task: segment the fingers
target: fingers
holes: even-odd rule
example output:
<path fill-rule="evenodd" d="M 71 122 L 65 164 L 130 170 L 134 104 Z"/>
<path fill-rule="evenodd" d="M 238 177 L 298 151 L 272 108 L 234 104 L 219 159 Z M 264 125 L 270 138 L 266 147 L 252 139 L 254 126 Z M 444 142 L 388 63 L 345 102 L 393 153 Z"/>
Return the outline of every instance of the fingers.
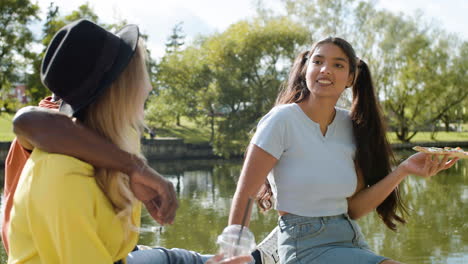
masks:
<path fill-rule="evenodd" d="M 160 192 L 160 207 L 157 214 L 159 219 L 163 219 L 161 220 L 166 224 L 172 224 L 174 220 L 178 206 L 178 202 L 176 196 L 175 190 L 173 184 L 170 182 L 165 182 L 164 186 Z"/>
<path fill-rule="evenodd" d="M 442 165 L 442 162 L 439 157 L 441 155 L 431 155 L 430 167 L 429 168 L 428 175 L 426 176 L 430 177 L 438 173 L 438 172 Z M 447 158 L 446 157 L 446 155 L 443 155 L 443 159 Z"/>
<path fill-rule="evenodd" d="M 220 255 L 217 255 L 207 261 L 206 264 L 242 264 L 247 263 L 253 261 L 253 258 L 250 256 L 240 256 L 234 257 L 227 259 L 222 260 L 222 254 L 218 254 Z"/>
<path fill-rule="evenodd" d="M 425 165 L 425 169 L 427 165 L 427 173 L 426 177 L 430 177 L 435 175 L 436 174 L 441 171 L 449 168 L 453 166 L 458 160 L 458 158 L 454 158 L 449 161 L 450 157 L 450 155 L 442 155 L 442 157 L 443 158 L 439 158 L 441 155 L 430 155 L 430 159 L 428 160 L 426 159 Z"/>
<path fill-rule="evenodd" d="M 457 158 L 453 158 L 453 159 L 447 162 L 446 163 L 443 169 L 447 169 L 453 166 L 459 159 L 458 156 Z"/>
<path fill-rule="evenodd" d="M 158 213 L 159 211 L 159 206 L 155 200 L 156 198 L 149 201 L 145 201 L 143 202 L 148 212 L 154 220 L 158 222 L 159 224 L 164 225 L 164 219 L 160 218 Z"/>
<path fill-rule="evenodd" d="M 443 157 L 441 161 L 439 162 L 437 172 L 438 172 L 444 169 L 444 168 L 448 161 L 449 157 L 449 155 L 443 155 Z"/>
<path fill-rule="evenodd" d="M 220 263 L 225 264 L 244 264 L 249 262 L 253 260 L 254 259 L 250 256 L 237 256 L 239 257 L 235 257 L 227 259 L 226 259 L 220 262 Z"/>
<path fill-rule="evenodd" d="M 219 262 L 222 258 L 223 257 L 220 253 L 220 255 L 217 255 L 207 261 L 206 264 L 214 264 L 219 263 Z"/>
<path fill-rule="evenodd" d="M 429 173 L 431 169 L 431 165 L 433 160 L 433 155 L 431 155 L 427 154 L 425 160 L 423 170 L 423 172 L 428 173 Z"/>

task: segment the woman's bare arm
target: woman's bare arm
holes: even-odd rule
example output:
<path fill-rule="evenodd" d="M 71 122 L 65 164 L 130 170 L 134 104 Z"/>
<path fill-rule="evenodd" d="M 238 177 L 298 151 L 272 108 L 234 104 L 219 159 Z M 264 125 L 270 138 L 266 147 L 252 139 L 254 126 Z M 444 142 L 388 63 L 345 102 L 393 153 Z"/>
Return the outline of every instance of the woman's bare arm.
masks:
<path fill-rule="evenodd" d="M 440 171 L 448 169 L 454 165 L 458 159 L 456 158 L 449 160 L 449 156 L 445 155 L 431 155 L 422 153 L 418 153 L 413 155 L 400 164 L 396 169 L 381 180 L 372 186 L 365 188 L 362 174 L 357 169 L 358 179 L 358 188 L 354 195 L 348 199 L 348 213 L 352 219 L 357 219 L 367 214 L 377 208 L 406 177 L 411 174 L 427 178 L 435 175 Z"/>
<path fill-rule="evenodd" d="M 268 174 L 277 162 L 277 159 L 256 145 L 251 144 L 248 149 L 245 161 L 241 173 L 235 194 L 232 202 L 229 220 L 229 224 L 241 224 L 242 220 L 248 201 L 249 197 L 255 198 L 260 188 L 265 181 Z M 251 209 L 249 207 L 246 225 L 247 227 L 249 223 Z"/>

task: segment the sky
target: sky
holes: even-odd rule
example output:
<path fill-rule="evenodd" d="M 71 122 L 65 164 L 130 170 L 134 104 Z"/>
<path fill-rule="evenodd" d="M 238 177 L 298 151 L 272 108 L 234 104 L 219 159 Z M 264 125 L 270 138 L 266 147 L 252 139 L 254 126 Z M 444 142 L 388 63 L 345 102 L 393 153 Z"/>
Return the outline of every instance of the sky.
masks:
<path fill-rule="evenodd" d="M 88 1 L 100 20 L 105 23 L 111 23 L 124 18 L 130 23 L 138 24 L 141 31 L 150 36 L 147 45 L 151 52 L 153 57 L 158 58 L 163 56 L 167 38 L 175 24 L 183 21 L 183 30 L 186 35 L 186 42 L 192 40 L 195 36 L 200 34 L 204 35 L 223 31 L 230 25 L 242 19 L 252 17 L 255 13 L 255 0 L 236 0 L 232 1 L 222 0 L 100 0 L 96 1 Z M 402 12 L 412 16 L 418 8 L 424 13 L 425 17 L 444 28 L 450 32 L 458 33 L 463 39 L 468 40 L 468 21 L 466 11 L 468 7 L 468 0 L 381 0 L 376 3 L 378 8 L 383 8 L 395 12 Z M 76 9 L 80 5 L 86 2 L 86 0 L 52 0 L 59 7 L 60 15 L 65 15 Z M 45 18 L 45 12 L 51 0 L 36 0 L 42 12 L 41 18 Z M 281 6 L 281 0 L 264 0 L 263 2 L 269 7 L 280 10 Z M 40 33 L 42 25 L 38 23 L 33 26 L 33 31 Z"/>

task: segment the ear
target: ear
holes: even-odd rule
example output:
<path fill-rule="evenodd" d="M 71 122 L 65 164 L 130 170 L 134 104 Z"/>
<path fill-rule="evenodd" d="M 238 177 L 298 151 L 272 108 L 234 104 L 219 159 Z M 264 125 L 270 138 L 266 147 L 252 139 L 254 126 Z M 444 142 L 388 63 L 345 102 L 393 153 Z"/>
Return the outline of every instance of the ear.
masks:
<path fill-rule="evenodd" d="M 349 75 L 346 85 L 346 88 L 351 87 L 353 85 L 354 77 L 356 73 L 353 73 Z"/>

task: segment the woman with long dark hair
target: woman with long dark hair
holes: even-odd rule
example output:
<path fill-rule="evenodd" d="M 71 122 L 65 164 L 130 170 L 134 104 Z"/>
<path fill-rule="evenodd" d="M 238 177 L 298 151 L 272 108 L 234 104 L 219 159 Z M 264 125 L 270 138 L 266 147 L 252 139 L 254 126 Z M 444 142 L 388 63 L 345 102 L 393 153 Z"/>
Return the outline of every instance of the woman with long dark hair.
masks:
<path fill-rule="evenodd" d="M 418 153 L 405 160 L 392 171 L 393 154 L 386 137 L 386 130 L 368 66 L 365 62 L 357 57 L 351 45 L 343 39 L 330 37 L 316 43 L 310 50 L 300 54 L 294 62 L 287 84 L 281 91 L 272 110 L 261 119 L 249 146 L 231 209 L 229 224 L 240 224 L 249 197 L 257 196 L 260 208 L 267 210 L 274 206 L 279 214 L 278 252 L 281 263 L 399 263 L 376 254 L 370 250 L 355 220 L 375 210 L 383 221 L 391 230 L 396 230 L 396 222 L 403 223 L 405 210 L 398 189 L 399 183 L 410 174 L 429 177 L 455 164 L 456 159 Z M 352 89 L 353 99 L 350 111 L 337 107 L 336 103 L 345 89 Z"/>

